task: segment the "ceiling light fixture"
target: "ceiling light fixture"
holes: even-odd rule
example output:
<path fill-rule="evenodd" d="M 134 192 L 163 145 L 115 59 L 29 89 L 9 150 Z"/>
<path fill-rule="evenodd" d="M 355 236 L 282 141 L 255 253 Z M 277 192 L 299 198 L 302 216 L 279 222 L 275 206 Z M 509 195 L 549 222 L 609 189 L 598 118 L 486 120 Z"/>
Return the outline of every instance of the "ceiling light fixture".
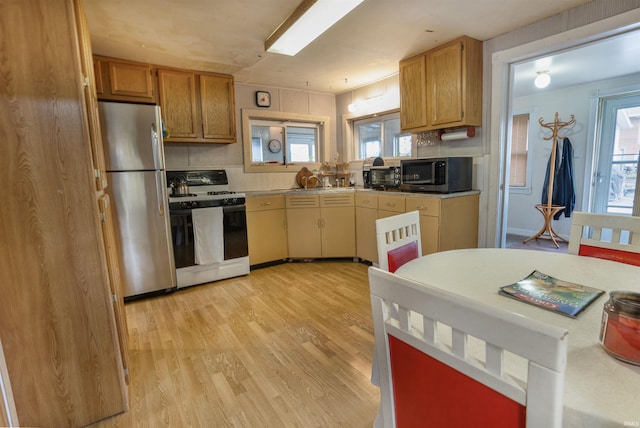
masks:
<path fill-rule="evenodd" d="M 550 84 L 551 79 L 548 70 L 544 70 L 546 71 L 539 71 L 537 72 L 537 76 L 534 81 L 535 86 L 540 89 L 545 88 Z"/>
<path fill-rule="evenodd" d="M 298 7 L 265 41 L 265 51 L 292 56 L 296 54 L 365 0 L 304 0 Z"/>

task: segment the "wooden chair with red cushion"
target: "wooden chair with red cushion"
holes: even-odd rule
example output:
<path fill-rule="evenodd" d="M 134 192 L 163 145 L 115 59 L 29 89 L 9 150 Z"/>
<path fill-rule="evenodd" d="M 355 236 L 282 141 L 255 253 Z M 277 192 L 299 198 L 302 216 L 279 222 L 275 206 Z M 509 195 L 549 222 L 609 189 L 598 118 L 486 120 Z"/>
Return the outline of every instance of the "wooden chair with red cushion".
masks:
<path fill-rule="evenodd" d="M 633 265 L 640 266 L 640 217 L 609 214 L 574 212 L 568 249 L 568 253 L 605 259 Z"/>
<path fill-rule="evenodd" d="M 562 427 L 564 373 L 566 365 L 568 334 L 567 330 L 477 302 L 441 289 L 420 284 L 374 267 L 369 267 L 369 276 L 377 358 L 379 365 L 383 427 L 446 427 L 450 428 L 475 427 L 509 428 L 520 427 Z M 391 306 L 398 306 L 398 319 L 389 315 Z"/>
<path fill-rule="evenodd" d="M 421 241 L 419 215 L 418 210 L 396 215 L 376 220 L 376 230 L 379 268 L 390 272 L 394 272 L 401 266 L 407 262 L 421 256 Z"/>

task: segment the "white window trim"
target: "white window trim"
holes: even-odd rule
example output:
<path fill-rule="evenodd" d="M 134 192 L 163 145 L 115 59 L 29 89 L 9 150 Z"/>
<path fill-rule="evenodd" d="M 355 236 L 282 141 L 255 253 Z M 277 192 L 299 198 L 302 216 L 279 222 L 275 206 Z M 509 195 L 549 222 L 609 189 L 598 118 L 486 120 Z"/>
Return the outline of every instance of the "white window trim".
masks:
<path fill-rule="evenodd" d="M 358 144 L 355 140 L 354 122 L 396 113 L 400 113 L 400 109 L 398 108 L 393 109 L 380 112 L 357 116 L 352 113 L 346 113 L 342 115 L 343 131 L 343 152 L 348 162 L 357 162 L 362 163 L 365 159 L 356 159 L 356 153 Z M 385 159 L 395 159 L 400 160 L 405 159 L 415 158 L 417 151 L 417 144 L 414 134 L 412 134 L 412 153 L 411 157 L 385 157 Z"/>
<path fill-rule="evenodd" d="M 322 163 L 330 158 L 330 145 L 329 140 L 330 120 L 329 116 L 311 115 L 266 110 L 248 109 L 242 109 L 242 133 L 244 157 L 244 169 L 246 173 L 252 172 L 290 172 L 297 171 L 304 166 L 311 170 L 315 169 L 319 169 Z M 296 122 L 303 124 L 316 124 L 318 127 L 318 162 L 313 163 L 305 162 L 297 162 L 284 165 L 280 164 L 269 164 L 253 163 L 251 154 L 252 146 L 251 120 L 282 121 L 293 125 Z"/>

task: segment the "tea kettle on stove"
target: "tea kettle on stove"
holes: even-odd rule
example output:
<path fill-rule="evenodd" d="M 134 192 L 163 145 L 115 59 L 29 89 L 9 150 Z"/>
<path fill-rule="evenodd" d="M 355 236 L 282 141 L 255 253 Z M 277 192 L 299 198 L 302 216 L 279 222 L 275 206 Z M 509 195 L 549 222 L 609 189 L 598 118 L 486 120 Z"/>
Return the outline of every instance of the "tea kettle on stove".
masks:
<path fill-rule="evenodd" d="M 177 196 L 184 196 L 189 194 L 189 187 L 186 181 L 177 181 L 171 183 L 172 193 L 172 195 Z"/>

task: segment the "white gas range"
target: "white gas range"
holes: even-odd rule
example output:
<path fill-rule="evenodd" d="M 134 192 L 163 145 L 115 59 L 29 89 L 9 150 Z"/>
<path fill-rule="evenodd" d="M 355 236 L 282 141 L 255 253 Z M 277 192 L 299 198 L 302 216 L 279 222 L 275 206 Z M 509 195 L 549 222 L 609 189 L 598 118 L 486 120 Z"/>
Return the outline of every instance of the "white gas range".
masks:
<path fill-rule="evenodd" d="M 169 189 L 169 208 L 178 288 L 210 282 L 231 277 L 249 274 L 249 264 L 246 223 L 245 193 L 230 192 L 226 172 L 221 170 L 167 171 L 167 185 Z M 174 194 L 177 187 L 183 190 L 183 194 Z"/>

